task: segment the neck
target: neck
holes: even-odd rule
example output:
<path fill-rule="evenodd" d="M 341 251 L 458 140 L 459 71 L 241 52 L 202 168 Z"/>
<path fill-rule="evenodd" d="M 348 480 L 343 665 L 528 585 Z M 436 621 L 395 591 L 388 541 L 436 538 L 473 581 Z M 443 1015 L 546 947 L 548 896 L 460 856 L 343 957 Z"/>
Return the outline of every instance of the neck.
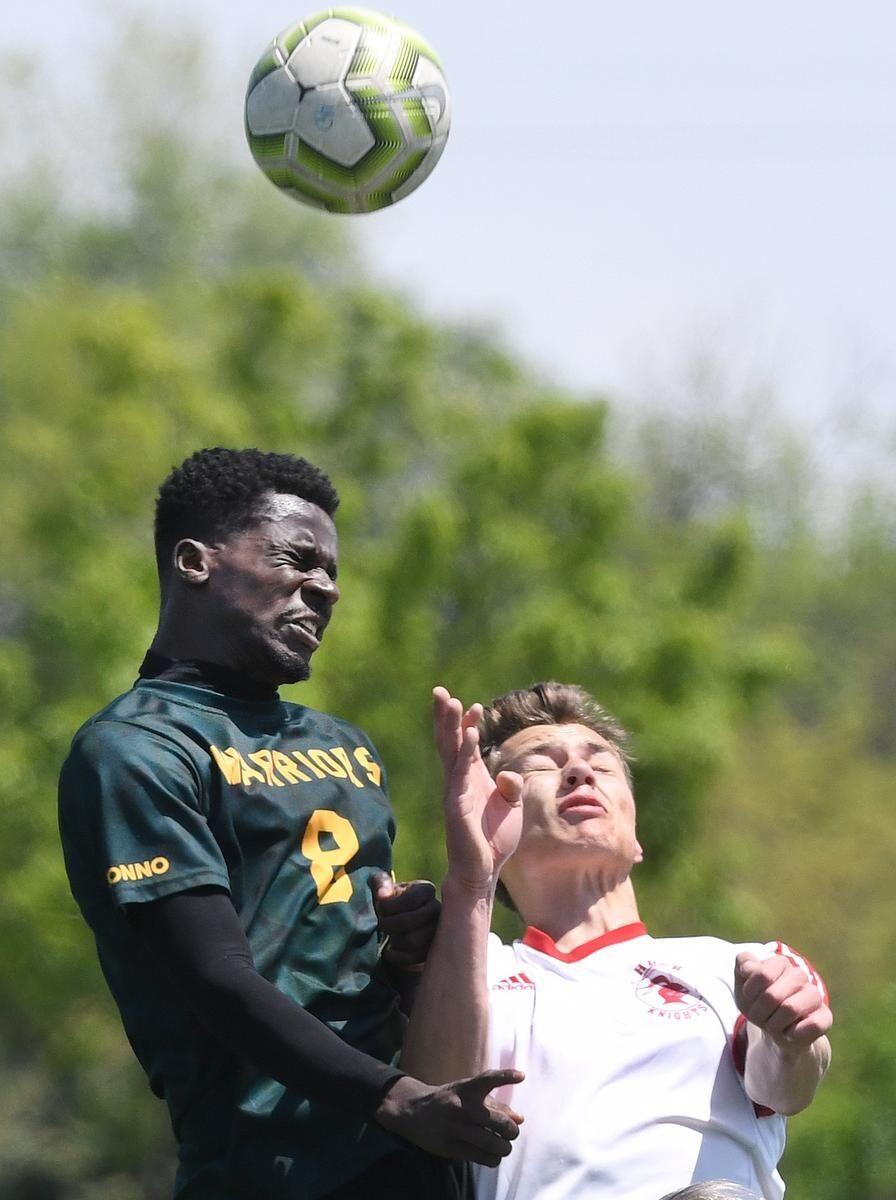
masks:
<path fill-rule="evenodd" d="M 165 637 L 157 633 L 149 647 L 150 652 L 174 661 L 197 661 L 216 665 L 223 668 L 233 668 L 227 657 L 219 652 L 215 646 L 206 646 L 198 644 L 194 638 Z"/>
<path fill-rule="evenodd" d="M 223 640 L 217 633 L 215 624 L 206 613 L 198 612 L 191 608 L 177 607 L 170 601 L 163 603 L 158 627 L 149 650 L 176 661 L 193 660 L 215 663 L 224 667 L 234 667 Z"/>
<path fill-rule="evenodd" d="M 207 689 L 240 699 L 274 701 L 278 700 L 278 692 L 273 685 L 255 682 L 243 673 L 226 666 L 195 658 L 176 658 L 151 647 L 142 662 L 139 673 L 141 678 L 152 678 L 170 682 L 177 682 Z"/>
<path fill-rule="evenodd" d="M 553 879 L 527 880 L 523 895 L 518 895 L 519 889 L 514 889 L 513 896 L 525 923 L 538 929 L 550 936 L 560 950 L 567 951 L 621 927 L 640 920 L 635 894 L 630 877 L 603 886 L 593 879 L 581 878 L 574 881 Z"/>

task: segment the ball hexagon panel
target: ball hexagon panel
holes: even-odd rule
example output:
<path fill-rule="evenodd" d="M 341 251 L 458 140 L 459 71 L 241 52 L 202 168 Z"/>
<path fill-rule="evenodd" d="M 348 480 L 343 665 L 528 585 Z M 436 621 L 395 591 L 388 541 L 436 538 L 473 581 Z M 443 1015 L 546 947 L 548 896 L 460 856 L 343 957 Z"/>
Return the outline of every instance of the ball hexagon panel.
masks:
<path fill-rule="evenodd" d="M 296 111 L 294 130 L 304 142 L 339 165 L 346 167 L 354 166 L 375 146 L 376 140 L 362 114 L 340 82 L 325 87 L 321 86 L 305 94 Z"/>
<path fill-rule="evenodd" d="M 303 90 L 340 82 L 344 79 L 354 58 L 360 41 L 367 31 L 360 26 L 349 21 L 331 18 L 317 26 L 301 40 L 288 58 L 287 66 Z"/>
<path fill-rule="evenodd" d="M 292 130 L 300 100 L 301 93 L 294 80 L 285 68 L 281 66 L 262 78 L 249 93 L 246 102 L 246 121 L 249 132 L 255 136 L 267 136 Z"/>

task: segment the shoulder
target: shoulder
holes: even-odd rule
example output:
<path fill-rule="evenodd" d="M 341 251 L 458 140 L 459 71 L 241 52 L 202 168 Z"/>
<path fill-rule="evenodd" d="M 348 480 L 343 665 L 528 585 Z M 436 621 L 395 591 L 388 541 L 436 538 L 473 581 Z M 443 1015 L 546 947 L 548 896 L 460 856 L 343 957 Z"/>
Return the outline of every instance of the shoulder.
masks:
<path fill-rule="evenodd" d="M 657 953 L 667 960 L 676 960 L 726 980 L 732 980 L 737 956 L 743 952 L 748 952 L 762 961 L 777 954 L 787 958 L 794 964 L 802 968 L 808 977 L 816 980 L 820 978 L 816 970 L 805 956 L 780 940 L 733 943 L 716 937 L 688 937 L 678 938 L 653 939 L 653 945 Z"/>
<path fill-rule="evenodd" d="M 759 943 L 732 943 L 720 938 L 709 936 L 666 938 L 651 939 L 654 950 L 665 959 L 673 959 L 708 970 L 724 977 L 729 976 L 733 971 L 735 959 L 742 950 L 759 948 Z"/>
<path fill-rule="evenodd" d="M 156 718 L 143 717 L 140 713 L 112 705 L 88 720 L 74 735 L 68 760 L 90 763 L 106 763 L 110 760 L 120 760 L 149 751 L 155 754 L 169 755 L 189 760 L 189 741 L 177 736 L 177 731 Z"/>
<path fill-rule="evenodd" d="M 105 793 L 111 788 L 127 786 L 125 781 L 138 779 L 142 782 L 181 779 L 180 787 L 192 792 L 201 786 L 202 764 L 197 745 L 163 720 L 159 715 L 144 715 L 116 701 L 86 722 L 76 733 L 60 773 L 59 800 L 63 805 L 71 792 L 83 797 L 85 789 Z"/>
<path fill-rule="evenodd" d="M 370 738 L 360 728 L 343 718 L 316 709 L 290 702 L 284 701 L 289 721 L 302 722 L 319 734 L 331 736 L 340 740 L 363 746 L 376 754 L 375 748 Z"/>
<path fill-rule="evenodd" d="M 682 952 L 711 963 L 726 965 L 733 965 L 738 955 L 747 952 L 761 960 L 778 955 L 788 958 L 796 965 L 801 965 L 808 970 L 811 966 L 805 956 L 780 940 L 773 940 L 765 942 L 755 941 L 734 943 L 712 937 L 699 937 L 695 938 L 667 939 L 666 944 L 670 946 L 678 946 L 682 948 Z"/>

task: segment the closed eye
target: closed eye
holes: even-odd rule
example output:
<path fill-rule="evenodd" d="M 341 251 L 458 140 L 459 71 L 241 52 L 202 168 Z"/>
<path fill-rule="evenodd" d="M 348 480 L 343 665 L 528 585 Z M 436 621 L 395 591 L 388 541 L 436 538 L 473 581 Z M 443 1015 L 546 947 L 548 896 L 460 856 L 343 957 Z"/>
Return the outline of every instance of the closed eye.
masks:
<path fill-rule="evenodd" d="M 330 579 L 335 581 L 337 573 L 335 565 L 321 562 L 313 551 L 289 552 L 281 558 L 279 564 L 291 567 L 304 573 L 308 573 L 316 569 L 323 569 Z"/>
<path fill-rule="evenodd" d="M 522 773 L 525 774 L 536 771 L 544 771 L 559 770 L 559 765 L 553 759 L 546 758 L 530 759 L 522 764 Z"/>

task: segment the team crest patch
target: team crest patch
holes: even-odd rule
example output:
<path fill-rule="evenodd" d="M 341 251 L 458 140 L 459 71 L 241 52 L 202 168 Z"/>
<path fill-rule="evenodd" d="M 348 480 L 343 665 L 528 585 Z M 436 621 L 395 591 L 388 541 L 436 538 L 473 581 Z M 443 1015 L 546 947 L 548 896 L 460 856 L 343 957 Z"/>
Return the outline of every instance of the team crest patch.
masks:
<path fill-rule="evenodd" d="M 699 994 L 692 991 L 677 973 L 681 968 L 664 966 L 651 962 L 638 965 L 635 970 L 639 978 L 635 988 L 636 995 L 649 1009 L 653 1014 L 661 1018 L 676 1021 L 689 1020 L 708 1010 L 708 1006 Z"/>

